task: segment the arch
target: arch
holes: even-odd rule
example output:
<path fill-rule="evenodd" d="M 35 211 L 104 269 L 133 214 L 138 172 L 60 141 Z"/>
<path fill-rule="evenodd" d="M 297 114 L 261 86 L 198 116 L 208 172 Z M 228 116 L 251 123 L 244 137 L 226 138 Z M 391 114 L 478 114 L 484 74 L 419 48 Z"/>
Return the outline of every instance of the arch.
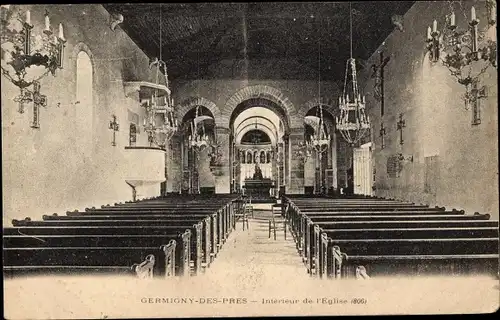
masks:
<path fill-rule="evenodd" d="M 215 125 L 220 126 L 221 113 L 219 109 L 214 102 L 210 100 L 203 97 L 193 97 L 187 99 L 183 101 L 180 105 L 175 111 L 176 117 L 180 123 L 182 120 L 189 111 L 197 106 L 203 106 L 210 110 L 214 117 Z"/>
<path fill-rule="evenodd" d="M 277 138 L 275 133 L 268 127 L 263 124 L 257 124 L 257 129 L 262 131 L 268 135 L 271 141 L 271 145 L 276 145 L 277 141 Z M 247 131 L 255 130 L 255 125 L 253 124 L 249 124 L 249 125 L 241 129 L 235 137 L 235 143 L 240 144 L 241 140 L 245 133 L 249 132 Z"/>
<path fill-rule="evenodd" d="M 240 131 L 242 127 L 246 126 L 248 122 L 249 122 L 254 119 L 257 119 L 261 121 L 260 123 L 266 123 L 266 126 L 270 127 L 268 128 L 277 132 L 278 132 L 278 128 L 276 128 L 275 124 L 267 119 L 267 118 L 260 116 L 251 116 L 242 121 L 234 130 L 236 133 Z"/>
<path fill-rule="evenodd" d="M 297 112 L 293 104 L 285 94 L 280 90 L 270 86 L 264 85 L 256 85 L 252 86 L 248 86 L 241 89 L 231 96 L 221 110 L 221 125 L 230 129 L 231 116 L 238 105 L 247 100 L 258 98 L 268 100 L 274 103 L 279 107 L 283 109 L 290 127 L 296 127 L 301 125 L 300 121 L 297 116 Z"/>
<path fill-rule="evenodd" d="M 316 98 L 310 100 L 306 102 L 300 110 L 299 113 L 300 118 L 303 119 L 310 110 L 320 105 L 324 108 L 322 109 L 325 110 L 331 114 L 334 119 L 337 114 L 338 114 L 338 107 L 336 102 L 332 99 L 327 99 L 323 97 L 320 99 L 316 97 Z"/>
<path fill-rule="evenodd" d="M 266 163 L 266 155 L 265 151 L 261 151 L 259 156 L 260 158 L 260 163 Z"/>
<path fill-rule="evenodd" d="M 253 156 L 251 151 L 248 151 L 247 154 L 247 159 L 246 163 L 250 164 L 253 163 Z"/>

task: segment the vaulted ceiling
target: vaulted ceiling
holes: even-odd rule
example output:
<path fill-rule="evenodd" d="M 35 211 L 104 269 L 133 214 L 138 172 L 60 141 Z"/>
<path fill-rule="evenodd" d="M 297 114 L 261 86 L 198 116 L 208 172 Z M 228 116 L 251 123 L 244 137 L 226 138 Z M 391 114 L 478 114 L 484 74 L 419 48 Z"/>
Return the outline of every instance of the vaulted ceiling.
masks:
<path fill-rule="evenodd" d="M 244 59 L 250 66 L 253 61 L 266 60 L 289 60 L 316 71 L 321 70 L 321 78 L 328 80 L 343 80 L 346 60 L 350 57 L 350 35 L 349 2 L 315 2 L 215 3 L 173 3 L 151 4 L 127 3 L 105 4 L 104 7 L 111 13 L 120 13 L 125 17 L 121 27 L 150 58 L 161 56 L 168 66 L 170 79 L 195 79 L 211 77 L 209 66 L 222 60 Z M 353 57 L 362 60 L 367 60 L 395 27 L 390 19 L 394 15 L 403 15 L 413 5 L 414 1 L 388 1 L 366 2 L 351 2 L 353 17 Z M 317 80 L 318 73 L 304 73 L 298 70 L 287 75 L 293 79 L 307 77 Z M 275 72 L 277 78 L 282 77 L 282 73 Z M 269 72 L 268 77 L 273 77 L 273 72 Z"/>

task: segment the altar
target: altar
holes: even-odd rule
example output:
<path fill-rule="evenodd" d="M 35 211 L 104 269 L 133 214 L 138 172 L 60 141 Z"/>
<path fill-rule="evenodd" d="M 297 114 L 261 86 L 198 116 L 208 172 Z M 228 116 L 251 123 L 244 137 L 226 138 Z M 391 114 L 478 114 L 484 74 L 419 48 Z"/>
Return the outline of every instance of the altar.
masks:
<path fill-rule="evenodd" d="M 257 200 L 268 200 L 272 196 L 270 191 L 274 186 L 272 180 L 268 178 L 258 179 L 260 180 L 249 179 L 245 179 L 245 183 L 243 187 L 244 189 L 244 194 L 252 198 L 252 201 Z"/>
<path fill-rule="evenodd" d="M 246 178 L 244 181 L 244 187 L 243 185 L 245 195 L 252 198 L 252 201 L 259 200 L 268 200 L 273 196 L 270 191 L 274 186 L 273 181 L 269 178 L 264 178 L 261 169 L 257 163 L 255 166 L 255 171 L 252 178 Z"/>

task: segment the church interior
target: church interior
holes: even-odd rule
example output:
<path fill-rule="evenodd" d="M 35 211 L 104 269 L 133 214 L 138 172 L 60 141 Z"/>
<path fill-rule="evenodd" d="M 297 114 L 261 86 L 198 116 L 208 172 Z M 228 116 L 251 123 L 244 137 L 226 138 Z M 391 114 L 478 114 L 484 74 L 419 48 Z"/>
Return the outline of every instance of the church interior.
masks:
<path fill-rule="evenodd" d="M 210 3 L 1 5 L 1 57 L 3 249 L 4 279 L 28 279 L 40 275 L 117 275 L 138 278 L 242 278 L 265 284 L 278 266 L 286 276 L 334 282 L 341 279 L 370 280 L 388 277 L 485 275 L 499 281 L 498 129 L 496 0 L 451 1 Z"/>

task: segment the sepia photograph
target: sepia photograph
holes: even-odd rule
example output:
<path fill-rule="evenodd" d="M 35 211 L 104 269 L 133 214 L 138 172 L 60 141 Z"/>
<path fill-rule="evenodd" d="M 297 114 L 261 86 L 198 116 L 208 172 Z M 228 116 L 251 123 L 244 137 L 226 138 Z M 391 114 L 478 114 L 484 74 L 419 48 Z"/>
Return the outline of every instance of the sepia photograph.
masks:
<path fill-rule="evenodd" d="M 249 2 L 54 4 L 1 4 L 1 65 L 3 301 L 5 319 L 105 319 L 377 315 L 485 314 L 497 312 L 500 306 L 499 235 L 497 0 L 447 0 L 437 1 Z"/>

